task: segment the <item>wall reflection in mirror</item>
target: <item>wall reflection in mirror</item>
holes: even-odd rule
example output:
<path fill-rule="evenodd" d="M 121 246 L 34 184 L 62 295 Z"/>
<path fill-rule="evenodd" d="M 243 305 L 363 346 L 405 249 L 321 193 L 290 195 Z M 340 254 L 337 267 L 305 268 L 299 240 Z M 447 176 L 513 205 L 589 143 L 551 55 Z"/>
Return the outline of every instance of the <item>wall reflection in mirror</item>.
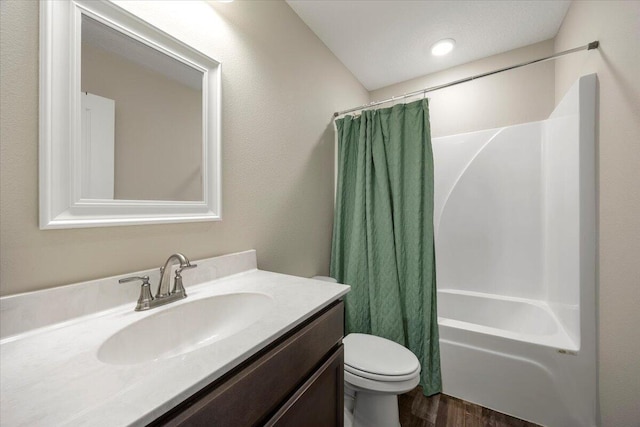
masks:
<path fill-rule="evenodd" d="M 202 97 L 203 73 L 168 55 L 150 47 L 83 14 L 81 31 L 82 151 L 81 155 L 82 171 L 81 198 L 86 199 L 184 201 L 203 201 L 203 102 Z"/>

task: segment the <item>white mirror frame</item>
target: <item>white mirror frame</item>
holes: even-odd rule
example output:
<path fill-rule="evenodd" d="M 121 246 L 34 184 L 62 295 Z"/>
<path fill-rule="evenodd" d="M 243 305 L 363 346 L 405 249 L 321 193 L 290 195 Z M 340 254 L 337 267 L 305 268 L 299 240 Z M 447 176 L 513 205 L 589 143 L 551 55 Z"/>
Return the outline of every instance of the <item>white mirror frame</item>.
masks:
<path fill-rule="evenodd" d="M 220 112 L 221 64 L 110 2 L 90 0 L 40 1 L 40 136 L 39 146 L 40 229 L 73 228 L 221 220 Z M 203 201 L 110 200 L 82 199 L 80 182 L 82 169 L 80 164 L 81 136 L 80 108 L 81 104 L 81 27 L 82 13 L 117 30 L 198 70 L 203 73 Z M 141 173 L 154 165 L 140 161 Z"/>

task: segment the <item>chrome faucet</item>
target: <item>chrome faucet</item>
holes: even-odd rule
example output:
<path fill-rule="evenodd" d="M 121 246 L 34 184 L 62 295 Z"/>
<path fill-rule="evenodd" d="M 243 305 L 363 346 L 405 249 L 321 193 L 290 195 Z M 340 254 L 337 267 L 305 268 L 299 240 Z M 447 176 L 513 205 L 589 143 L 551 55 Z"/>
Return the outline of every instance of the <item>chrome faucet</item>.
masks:
<path fill-rule="evenodd" d="M 140 295 L 135 310 L 140 311 L 146 310 L 185 298 L 187 295 L 182 280 L 181 274 L 183 270 L 197 267 L 197 264 L 191 264 L 187 258 L 181 253 L 176 253 L 171 255 L 160 269 L 160 279 L 155 298 L 152 296 L 148 276 L 139 277 L 135 276 L 120 279 L 118 283 L 124 283 L 139 280 L 143 281 Z M 180 265 L 176 271 L 175 276 L 173 289 L 169 290 L 170 284 L 171 266 L 177 263 L 178 261 Z"/>
<path fill-rule="evenodd" d="M 198 265 L 191 265 L 188 259 L 182 253 L 175 253 L 168 258 L 163 267 L 160 268 L 160 272 L 161 276 L 157 292 L 155 298 L 165 298 L 179 291 L 185 297 L 187 296 L 182 283 L 181 273 L 184 269 L 196 267 Z M 174 288 L 170 293 L 169 286 L 171 267 L 174 263 L 175 259 L 180 263 L 180 267 L 176 270 L 176 276 L 174 284 Z M 180 289 L 175 289 L 179 286 Z"/>

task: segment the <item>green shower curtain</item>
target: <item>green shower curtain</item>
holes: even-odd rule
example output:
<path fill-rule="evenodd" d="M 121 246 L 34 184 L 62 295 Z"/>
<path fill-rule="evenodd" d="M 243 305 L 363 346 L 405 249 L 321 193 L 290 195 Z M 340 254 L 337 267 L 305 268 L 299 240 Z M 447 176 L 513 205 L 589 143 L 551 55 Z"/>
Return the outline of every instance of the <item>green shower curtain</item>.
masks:
<path fill-rule="evenodd" d="M 441 391 L 440 359 L 436 304 L 435 262 L 433 231 L 433 162 L 430 132 L 428 100 L 424 99 L 383 109 L 363 111 L 359 117 L 347 116 L 336 121 L 338 137 L 338 178 L 331 261 L 331 275 L 340 282 L 353 287 L 345 300 L 347 332 L 368 333 L 384 337 L 406 346 L 417 356 L 422 366 L 421 381 L 425 394 L 430 395 Z"/>

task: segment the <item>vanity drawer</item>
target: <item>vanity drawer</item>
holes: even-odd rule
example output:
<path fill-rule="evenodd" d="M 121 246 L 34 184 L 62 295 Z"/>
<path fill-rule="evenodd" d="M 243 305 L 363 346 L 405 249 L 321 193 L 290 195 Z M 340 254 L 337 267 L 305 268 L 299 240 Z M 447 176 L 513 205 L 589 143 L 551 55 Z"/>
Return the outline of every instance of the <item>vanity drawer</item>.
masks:
<path fill-rule="evenodd" d="M 340 346 L 343 335 L 344 313 L 344 304 L 340 301 L 323 311 L 222 378 L 214 382 L 166 414 L 155 421 L 150 425 L 185 426 L 235 426 L 244 427 L 264 424 L 282 405 L 286 401 L 294 396 L 299 388 L 320 368 L 325 366 L 328 354 Z M 340 370 L 342 370 L 342 359 L 340 359 Z"/>
<path fill-rule="evenodd" d="M 294 394 L 265 425 L 265 427 L 343 427 L 344 423 L 343 409 L 344 405 L 344 348 L 342 344 L 323 364 Z"/>

